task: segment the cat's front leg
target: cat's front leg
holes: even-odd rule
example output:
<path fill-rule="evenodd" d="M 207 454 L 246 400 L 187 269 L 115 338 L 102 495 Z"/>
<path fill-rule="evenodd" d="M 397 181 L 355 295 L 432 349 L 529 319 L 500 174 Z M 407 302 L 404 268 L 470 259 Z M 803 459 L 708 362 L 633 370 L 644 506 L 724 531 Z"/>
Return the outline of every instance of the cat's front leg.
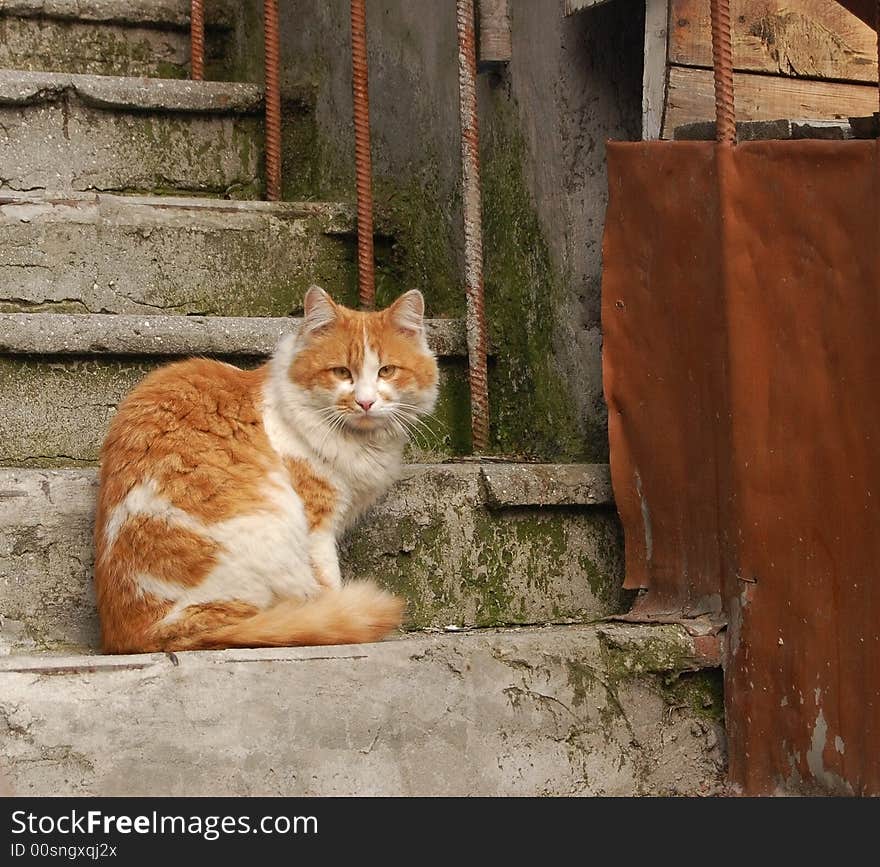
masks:
<path fill-rule="evenodd" d="M 330 531 L 313 531 L 309 537 L 309 546 L 310 558 L 316 579 L 321 585 L 330 589 L 340 589 L 342 582 L 335 536 Z"/>

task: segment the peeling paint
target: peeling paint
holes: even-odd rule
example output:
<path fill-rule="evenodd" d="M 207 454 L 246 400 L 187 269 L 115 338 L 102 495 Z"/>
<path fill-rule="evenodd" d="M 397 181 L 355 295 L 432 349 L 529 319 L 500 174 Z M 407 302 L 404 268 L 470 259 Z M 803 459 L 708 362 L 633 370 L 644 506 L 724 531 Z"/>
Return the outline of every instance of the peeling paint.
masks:
<path fill-rule="evenodd" d="M 649 569 L 652 562 L 653 554 L 653 536 L 650 512 L 649 506 L 646 499 L 643 494 L 642 481 L 639 473 L 636 470 L 635 477 L 635 481 L 637 493 L 639 498 L 644 530 L 646 554 L 646 559 Z"/>
<path fill-rule="evenodd" d="M 838 775 L 826 768 L 824 762 L 824 753 L 827 742 L 828 728 L 823 711 L 820 707 L 813 729 L 810 748 L 806 755 L 807 765 L 813 777 L 830 790 L 851 795 L 854 794 L 852 786 Z M 821 691 L 817 688 L 816 695 L 818 701 Z M 841 738 L 835 738 L 835 743 Z M 842 752 L 839 748 L 837 752 Z"/>

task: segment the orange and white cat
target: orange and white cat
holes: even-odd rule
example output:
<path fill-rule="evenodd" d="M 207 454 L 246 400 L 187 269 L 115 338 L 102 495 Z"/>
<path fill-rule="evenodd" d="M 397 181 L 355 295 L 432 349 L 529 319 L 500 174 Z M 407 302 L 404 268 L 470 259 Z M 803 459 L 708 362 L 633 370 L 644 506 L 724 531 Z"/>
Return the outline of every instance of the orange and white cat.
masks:
<path fill-rule="evenodd" d="M 124 400 L 112 422 L 101 453 L 100 491 L 95 532 L 96 554 L 95 579 L 104 651 L 117 653 L 212 648 L 354 643 L 378 640 L 401 623 L 404 602 L 367 581 L 342 583 L 336 540 L 393 483 L 400 469 L 408 428 L 436 402 L 438 371 L 425 337 L 422 294 L 411 290 L 382 312 L 357 312 L 338 305 L 322 290 L 313 286 L 305 295 L 305 315 L 299 330 L 281 340 L 269 363 L 250 371 L 212 360 L 194 359 L 170 365 L 151 374 Z"/>

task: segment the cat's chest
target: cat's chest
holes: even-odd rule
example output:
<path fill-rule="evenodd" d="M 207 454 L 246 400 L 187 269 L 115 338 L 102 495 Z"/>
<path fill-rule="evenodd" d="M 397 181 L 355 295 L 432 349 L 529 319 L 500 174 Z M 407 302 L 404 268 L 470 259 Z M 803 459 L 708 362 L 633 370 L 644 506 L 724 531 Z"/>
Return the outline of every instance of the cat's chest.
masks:
<path fill-rule="evenodd" d="M 328 470 L 329 481 L 339 493 L 339 505 L 336 524 L 341 529 L 350 525 L 386 492 L 397 479 L 400 471 L 400 461 L 392 456 L 374 456 L 370 458 L 355 457 L 344 462 L 340 462 Z"/>

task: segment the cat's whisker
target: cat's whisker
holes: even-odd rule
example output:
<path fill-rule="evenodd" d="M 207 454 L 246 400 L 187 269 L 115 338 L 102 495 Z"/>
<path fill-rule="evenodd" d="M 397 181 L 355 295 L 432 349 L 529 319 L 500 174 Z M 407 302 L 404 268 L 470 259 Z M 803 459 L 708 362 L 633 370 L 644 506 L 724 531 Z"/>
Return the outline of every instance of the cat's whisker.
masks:
<path fill-rule="evenodd" d="M 404 435 L 414 440 L 419 447 L 429 450 L 431 446 L 426 436 L 417 428 L 412 424 L 412 420 L 400 413 L 392 409 L 389 415 Z"/>
<path fill-rule="evenodd" d="M 408 410 L 412 412 L 413 416 L 417 418 L 424 423 L 431 422 L 439 426 L 445 430 L 448 426 L 443 421 L 439 419 L 432 413 L 426 412 L 419 407 L 411 404 L 397 403 L 396 405 L 402 409 Z"/>
<path fill-rule="evenodd" d="M 407 420 L 409 424 L 416 426 L 422 431 L 424 435 L 432 437 L 439 441 L 441 434 L 445 431 L 437 431 L 430 427 L 430 425 L 419 416 L 406 412 L 401 412 L 400 415 Z M 445 429 L 445 426 L 437 420 L 438 425 Z"/>

